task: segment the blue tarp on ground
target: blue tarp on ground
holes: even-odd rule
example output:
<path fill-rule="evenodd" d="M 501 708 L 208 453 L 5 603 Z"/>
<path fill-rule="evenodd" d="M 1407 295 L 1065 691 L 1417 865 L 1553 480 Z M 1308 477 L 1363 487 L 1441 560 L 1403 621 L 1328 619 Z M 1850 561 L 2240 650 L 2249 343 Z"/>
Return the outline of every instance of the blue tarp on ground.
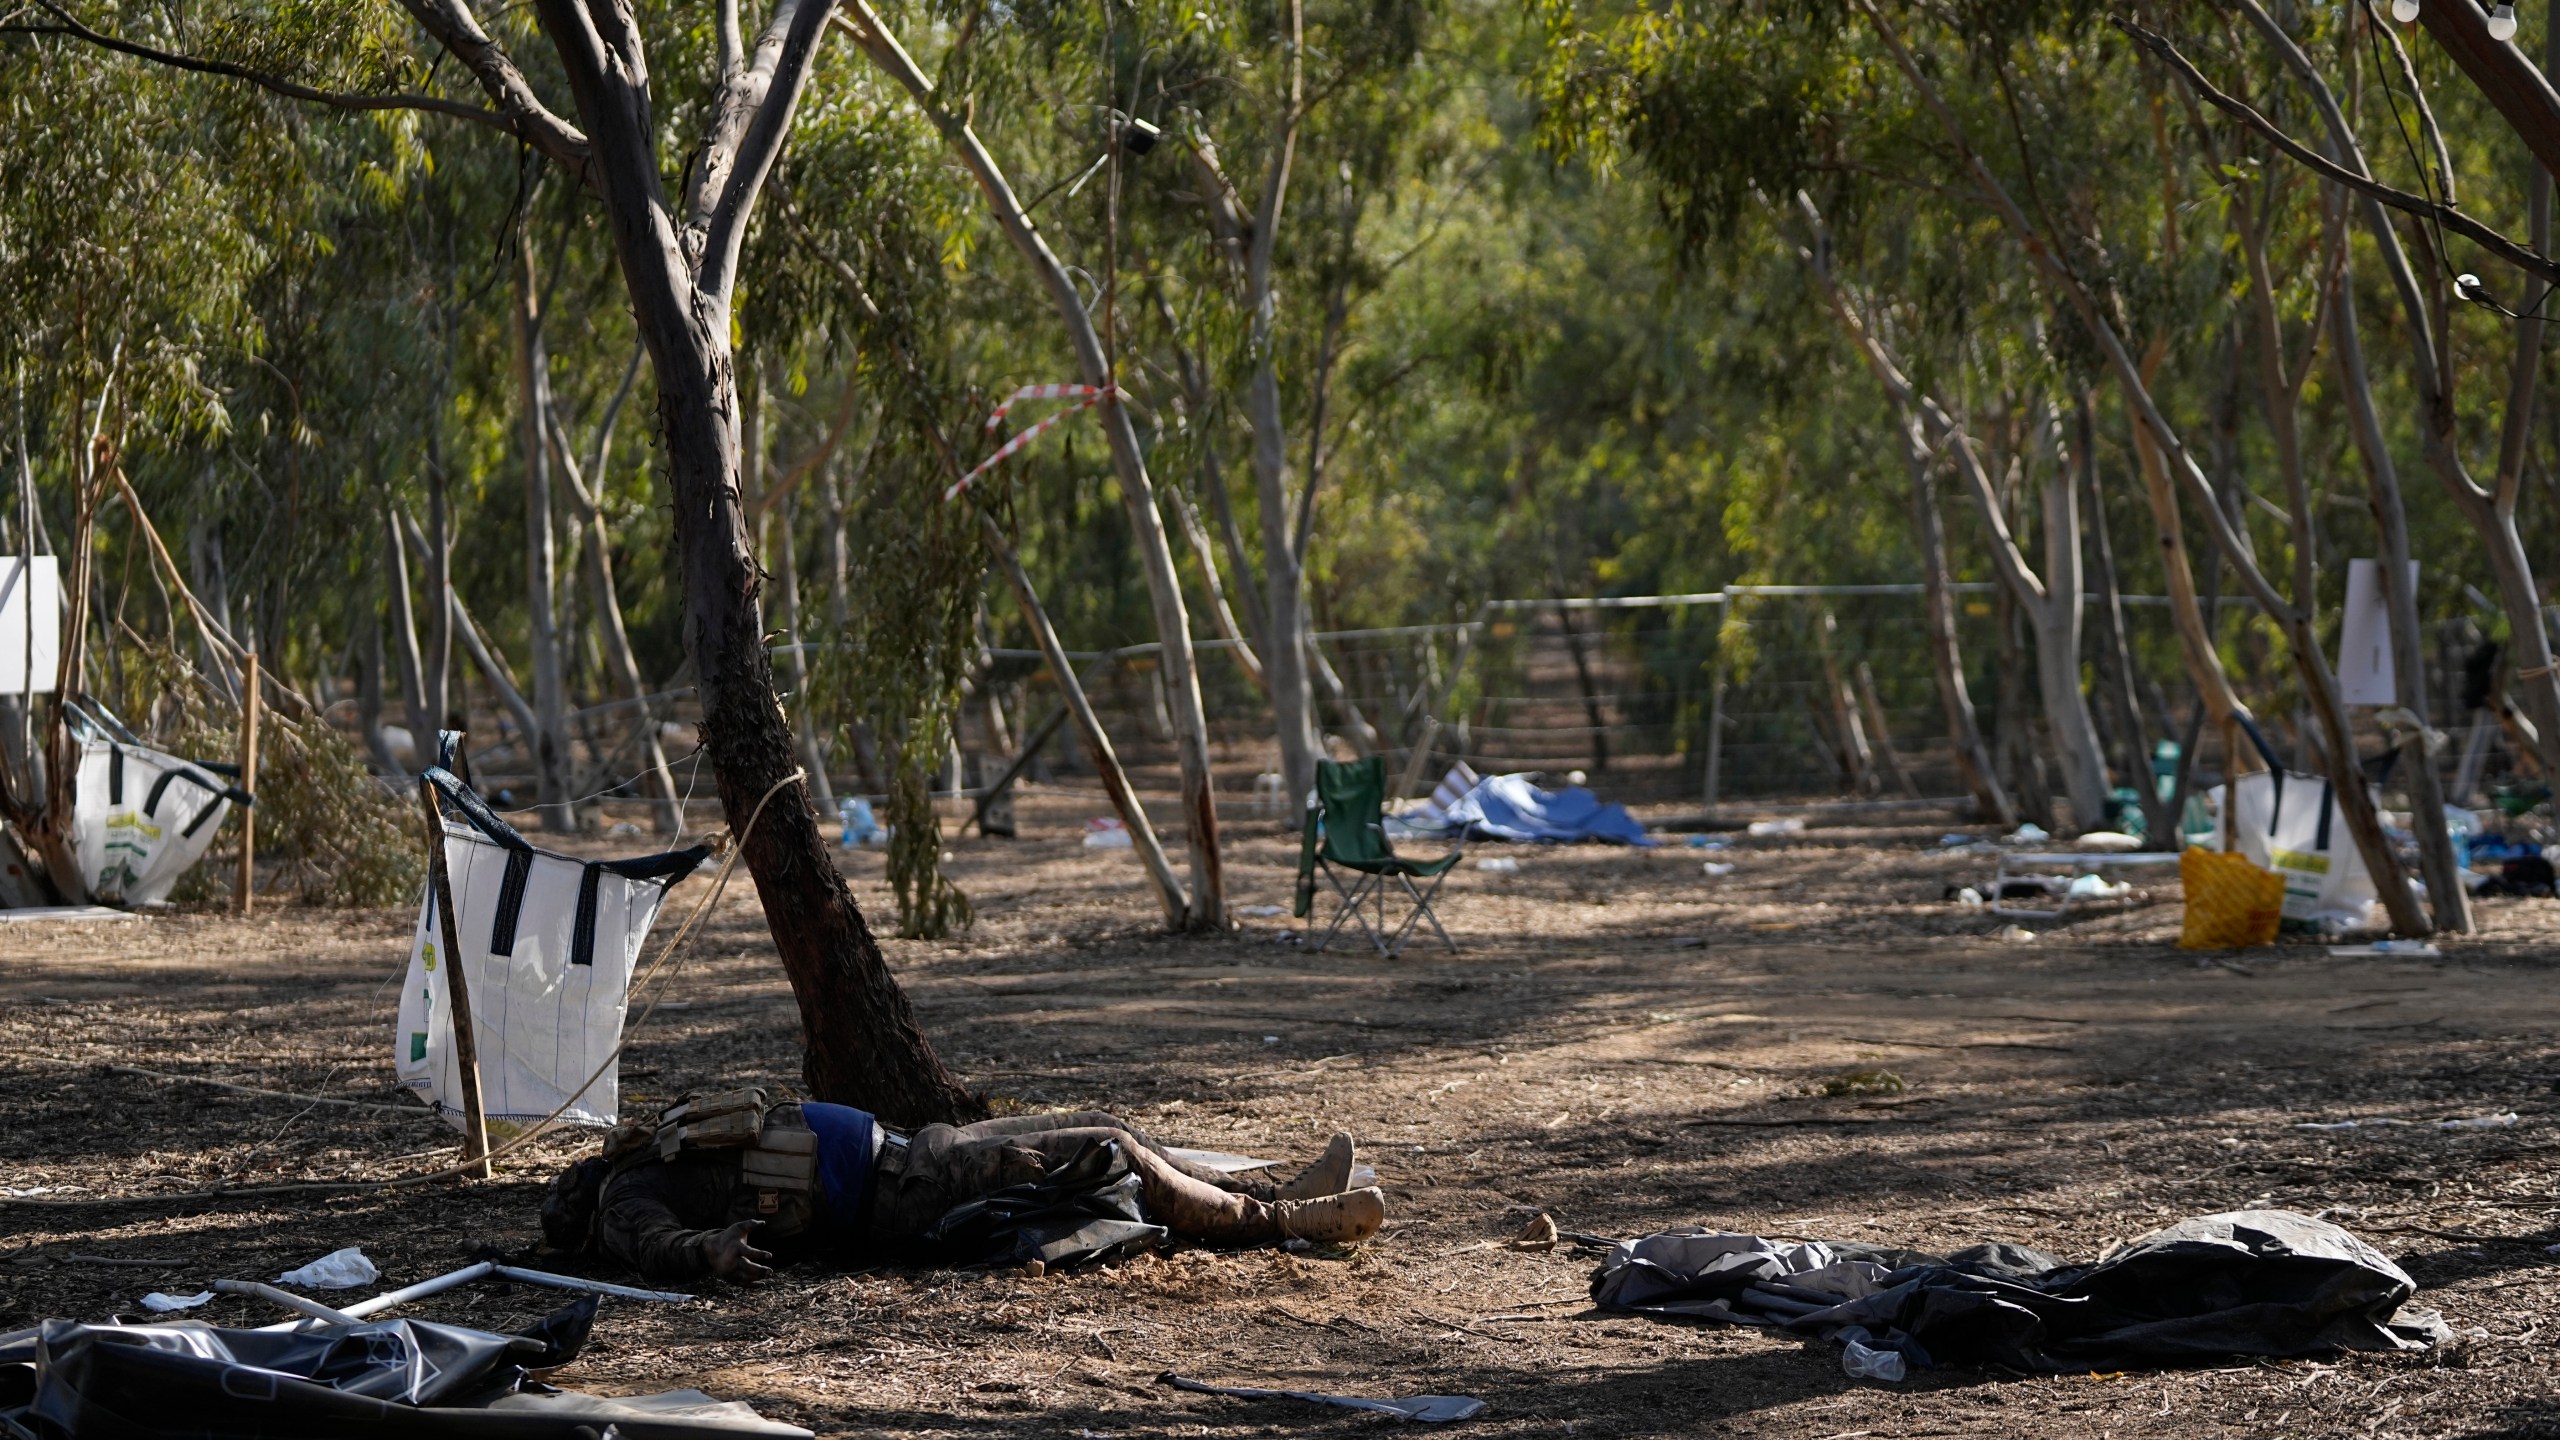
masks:
<path fill-rule="evenodd" d="M 1549 791 L 1532 784 L 1530 774 L 1508 774 L 1485 778 L 1447 810 L 1448 822 L 1472 838 L 1522 842 L 1567 843 L 1587 840 L 1648 846 L 1655 843 L 1623 804 L 1600 802 L 1590 790 L 1576 785 Z"/>

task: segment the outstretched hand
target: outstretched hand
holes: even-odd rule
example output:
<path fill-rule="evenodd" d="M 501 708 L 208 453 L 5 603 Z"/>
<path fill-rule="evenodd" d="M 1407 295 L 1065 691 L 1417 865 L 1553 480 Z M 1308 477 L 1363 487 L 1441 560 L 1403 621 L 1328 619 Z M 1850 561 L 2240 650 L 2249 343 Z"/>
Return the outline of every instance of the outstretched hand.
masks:
<path fill-rule="evenodd" d="M 706 1238 L 704 1242 L 705 1257 L 712 1273 L 721 1278 L 743 1283 L 752 1283 L 768 1277 L 773 1273 L 770 1263 L 774 1257 L 771 1253 L 755 1246 L 751 1237 L 763 1222 L 755 1220 L 744 1220 Z"/>

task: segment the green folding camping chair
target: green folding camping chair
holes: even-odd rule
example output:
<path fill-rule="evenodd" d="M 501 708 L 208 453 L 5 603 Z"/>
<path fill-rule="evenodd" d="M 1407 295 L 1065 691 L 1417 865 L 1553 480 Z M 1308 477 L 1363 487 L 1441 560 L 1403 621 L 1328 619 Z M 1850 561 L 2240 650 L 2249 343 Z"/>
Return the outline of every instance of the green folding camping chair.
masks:
<path fill-rule="evenodd" d="M 1356 922 L 1382 956 L 1394 957 L 1417 922 L 1426 920 L 1454 955 L 1458 949 L 1433 912 L 1431 903 L 1447 872 L 1463 858 L 1459 848 L 1433 860 L 1407 860 L 1396 855 L 1382 828 L 1386 782 L 1383 760 L 1375 756 L 1350 763 L 1323 761 L 1317 766 L 1316 805 L 1306 813 L 1294 914 L 1311 922 L 1319 871 L 1342 903 L 1315 950 L 1326 949 L 1347 921 Z M 1401 887 L 1413 908 L 1390 938 L 1386 937 L 1389 882 Z M 1363 910 L 1364 904 L 1375 908 L 1375 927 Z M 1416 879 L 1430 881 L 1428 889 L 1416 888 Z M 1346 887 L 1344 873 L 1354 877 Z"/>

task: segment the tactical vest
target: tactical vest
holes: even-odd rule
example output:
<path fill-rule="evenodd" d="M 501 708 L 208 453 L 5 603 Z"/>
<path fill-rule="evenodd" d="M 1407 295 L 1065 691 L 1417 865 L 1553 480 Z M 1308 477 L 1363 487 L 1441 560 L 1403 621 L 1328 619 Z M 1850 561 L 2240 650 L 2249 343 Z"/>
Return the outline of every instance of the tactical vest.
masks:
<path fill-rule="evenodd" d="M 817 1141 L 797 1102 L 771 1103 L 763 1089 L 753 1087 L 710 1095 L 683 1097 L 660 1113 L 655 1126 L 621 1125 L 607 1141 L 606 1152 L 619 1169 L 653 1160 L 672 1160 L 681 1152 L 733 1152 L 740 1170 L 723 1225 L 751 1219 L 764 1222 L 761 1239 L 790 1239 L 811 1229 L 816 1211 Z"/>

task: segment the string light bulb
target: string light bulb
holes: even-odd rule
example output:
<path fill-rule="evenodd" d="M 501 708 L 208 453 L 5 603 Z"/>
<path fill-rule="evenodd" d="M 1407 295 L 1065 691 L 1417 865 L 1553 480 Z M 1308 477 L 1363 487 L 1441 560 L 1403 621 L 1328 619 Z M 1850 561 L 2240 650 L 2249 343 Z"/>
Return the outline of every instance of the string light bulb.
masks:
<path fill-rule="evenodd" d="M 2393 18 L 2398 22 L 2405 25 L 2415 23 L 2420 15 L 2420 0 L 2392 0 L 2391 11 Z"/>
<path fill-rule="evenodd" d="M 2497 3 L 2490 7 L 2487 24 L 2487 32 L 2493 40 L 2502 43 L 2512 41 L 2518 31 L 2518 23 L 2514 5 L 2510 3 Z"/>

